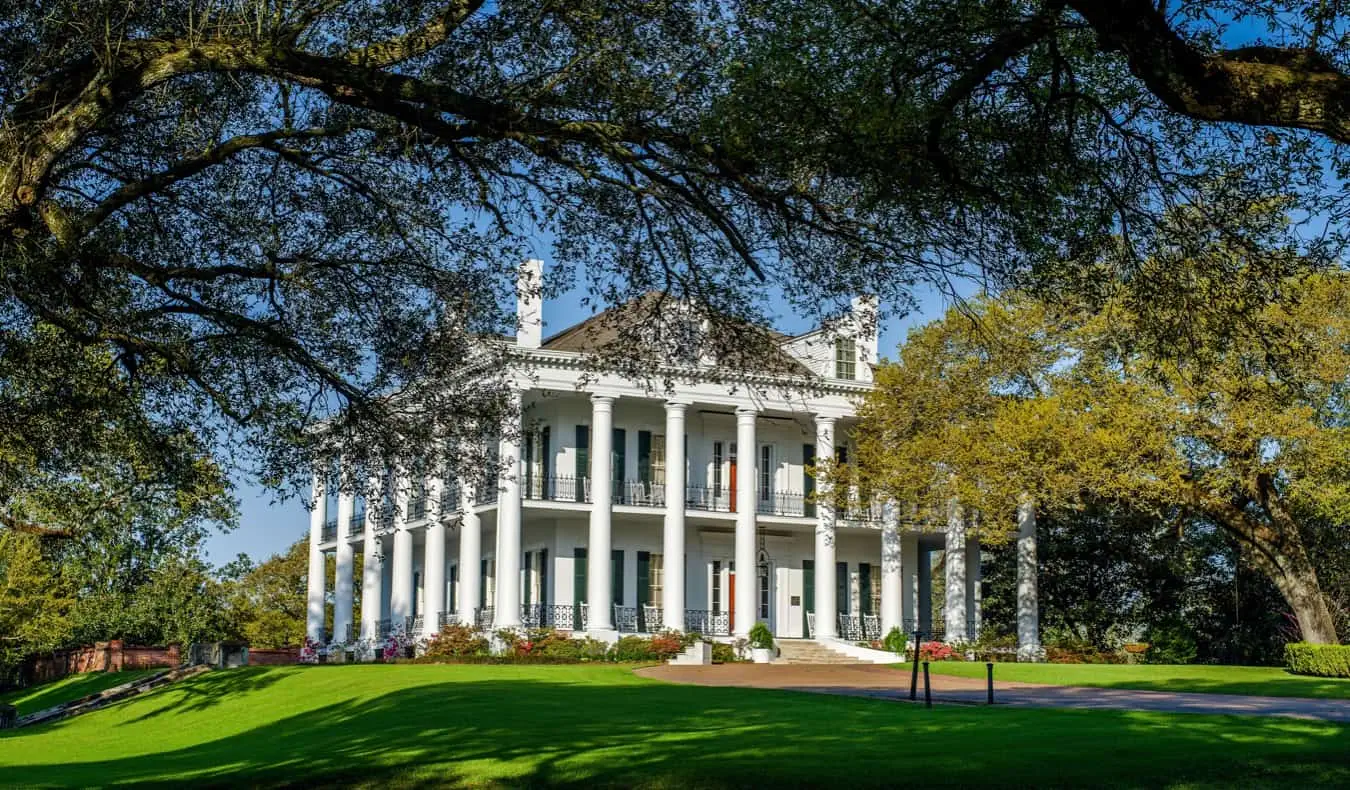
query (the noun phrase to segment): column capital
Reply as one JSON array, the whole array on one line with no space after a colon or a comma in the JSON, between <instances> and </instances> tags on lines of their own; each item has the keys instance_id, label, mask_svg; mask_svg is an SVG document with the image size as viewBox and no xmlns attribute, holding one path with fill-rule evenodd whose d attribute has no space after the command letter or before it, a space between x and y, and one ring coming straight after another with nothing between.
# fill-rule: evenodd
<instances>
[{"instance_id":1,"label":"column capital","mask_svg":"<svg viewBox=\"0 0 1350 790\"><path fill-rule=\"evenodd\" d=\"M824 426L833 427L838 420L842 418L842 415L829 412L819 412L814 415L814 422L819 427Z\"/></svg>"},{"instance_id":2,"label":"column capital","mask_svg":"<svg viewBox=\"0 0 1350 790\"><path fill-rule=\"evenodd\" d=\"M672 399L665 401L665 408L668 413L672 412L683 413L686 411L691 404L689 401Z\"/></svg>"},{"instance_id":3,"label":"column capital","mask_svg":"<svg viewBox=\"0 0 1350 790\"><path fill-rule=\"evenodd\" d=\"M750 406L738 406L735 410L738 422L752 421L758 417L759 411L756 407Z\"/></svg>"},{"instance_id":4,"label":"column capital","mask_svg":"<svg viewBox=\"0 0 1350 790\"><path fill-rule=\"evenodd\" d=\"M589 396L594 409L610 409L618 397L607 394L594 393Z\"/></svg>"}]
</instances>

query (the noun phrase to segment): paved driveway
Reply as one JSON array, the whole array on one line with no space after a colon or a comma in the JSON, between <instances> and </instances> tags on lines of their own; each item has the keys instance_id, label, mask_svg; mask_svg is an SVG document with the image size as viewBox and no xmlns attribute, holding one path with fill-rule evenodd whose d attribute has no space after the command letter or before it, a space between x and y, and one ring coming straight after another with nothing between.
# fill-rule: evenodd
<instances>
[{"instance_id":1,"label":"paved driveway","mask_svg":"<svg viewBox=\"0 0 1350 790\"><path fill-rule=\"evenodd\" d=\"M1275 716L1350 722L1350 701L1191 693L1180 693L1003 682L995 682L995 703L1002 705L1060 708L1125 710ZM679 683L782 689L908 701L910 672L880 665L785 665L727 664L704 666L658 666L636 670L643 676ZM934 702L962 704L985 704L986 692L984 680L932 675ZM919 700L923 699L922 677L919 679Z\"/></svg>"}]
</instances>

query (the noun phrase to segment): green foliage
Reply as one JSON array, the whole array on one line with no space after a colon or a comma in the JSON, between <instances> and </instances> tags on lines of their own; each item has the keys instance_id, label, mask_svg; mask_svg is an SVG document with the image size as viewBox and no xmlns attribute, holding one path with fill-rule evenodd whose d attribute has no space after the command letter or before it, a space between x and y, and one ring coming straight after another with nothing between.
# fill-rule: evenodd
<instances>
[{"instance_id":1,"label":"green foliage","mask_svg":"<svg viewBox=\"0 0 1350 790\"><path fill-rule=\"evenodd\" d=\"M1350 366L1350 274L1309 272L1291 277L1258 308L1247 307L1260 321L1260 332L1220 322L1230 304L1193 305L1192 348L1183 355L1167 352L1129 290L1111 291L1101 304L1040 300L1023 293L982 300L910 335L895 364L881 364L861 411L856 473L868 488L918 506L917 518L940 524L940 507L953 498L983 513L982 540L994 544L1011 537L1015 507L1030 501L1040 513L1070 516L1097 502L1162 519L1182 509L1202 516L1251 549L1247 557L1278 586L1308 639L1335 640L1335 626L1301 533L1299 518L1320 517L1339 524L1350 511L1350 402L1344 398L1346 372ZM1168 258L1168 266L1189 267L1196 279L1219 276L1192 260ZM1188 304L1197 295L1183 290L1154 296ZM1245 252L1229 249L1241 275Z\"/></svg>"},{"instance_id":2,"label":"green foliage","mask_svg":"<svg viewBox=\"0 0 1350 790\"><path fill-rule=\"evenodd\" d=\"M1328 645L1301 643L1290 643L1285 647L1286 659L1289 670L1295 674L1334 678L1350 678L1350 645Z\"/></svg>"},{"instance_id":3,"label":"green foliage","mask_svg":"<svg viewBox=\"0 0 1350 790\"><path fill-rule=\"evenodd\" d=\"M774 641L772 633L767 625L762 622L756 622L749 631L748 638L752 647L758 649L772 649L774 646Z\"/></svg>"},{"instance_id":4,"label":"green foliage","mask_svg":"<svg viewBox=\"0 0 1350 790\"><path fill-rule=\"evenodd\" d=\"M1194 631L1184 623L1175 622L1156 625L1146 631L1144 641L1150 645L1144 656L1145 663L1153 664L1189 664L1196 660L1198 650Z\"/></svg>"},{"instance_id":5,"label":"green foliage","mask_svg":"<svg viewBox=\"0 0 1350 790\"><path fill-rule=\"evenodd\" d=\"M448 657L461 658L471 656L486 656L490 654L488 640L472 627L457 623L449 623L441 628L440 632L427 642L423 656L429 660Z\"/></svg>"},{"instance_id":6,"label":"green foliage","mask_svg":"<svg viewBox=\"0 0 1350 790\"><path fill-rule=\"evenodd\" d=\"M886 635L883 640L883 645L885 650L899 655L903 655L907 652L908 636L898 627L893 627Z\"/></svg>"},{"instance_id":7,"label":"green foliage","mask_svg":"<svg viewBox=\"0 0 1350 790\"><path fill-rule=\"evenodd\" d=\"M712 661L716 664L741 662L745 659L738 654L733 645L715 641L712 645Z\"/></svg>"},{"instance_id":8,"label":"green foliage","mask_svg":"<svg viewBox=\"0 0 1350 790\"><path fill-rule=\"evenodd\" d=\"M253 647L276 648L302 644L305 636L307 607L308 540L302 539L292 544L285 553L276 555L252 568L230 585L230 601L240 636Z\"/></svg>"}]
</instances>

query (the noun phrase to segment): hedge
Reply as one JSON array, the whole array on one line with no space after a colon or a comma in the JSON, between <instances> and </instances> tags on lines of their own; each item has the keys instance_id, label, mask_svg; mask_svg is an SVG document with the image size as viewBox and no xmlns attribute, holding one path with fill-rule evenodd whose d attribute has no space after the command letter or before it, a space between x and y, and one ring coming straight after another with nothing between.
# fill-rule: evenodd
<instances>
[{"instance_id":1,"label":"hedge","mask_svg":"<svg viewBox=\"0 0 1350 790\"><path fill-rule=\"evenodd\" d=\"M1339 645L1300 643L1292 643L1285 646L1285 656L1289 670L1295 674L1336 678L1350 678L1350 645Z\"/></svg>"}]
</instances>

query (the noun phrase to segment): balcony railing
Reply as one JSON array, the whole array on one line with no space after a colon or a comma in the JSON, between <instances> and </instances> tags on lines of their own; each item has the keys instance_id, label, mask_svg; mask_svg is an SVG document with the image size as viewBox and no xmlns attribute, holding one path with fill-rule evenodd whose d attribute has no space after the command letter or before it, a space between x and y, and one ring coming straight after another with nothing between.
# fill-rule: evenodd
<instances>
[{"instance_id":1,"label":"balcony railing","mask_svg":"<svg viewBox=\"0 0 1350 790\"><path fill-rule=\"evenodd\" d=\"M427 510L427 500L425 494L409 500L407 518L410 522L425 519Z\"/></svg>"},{"instance_id":2,"label":"balcony railing","mask_svg":"<svg viewBox=\"0 0 1350 790\"><path fill-rule=\"evenodd\" d=\"M356 537L362 535L364 531L365 517L364 511L360 511L354 513L349 520L347 532L348 537Z\"/></svg>"},{"instance_id":3,"label":"balcony railing","mask_svg":"<svg viewBox=\"0 0 1350 790\"><path fill-rule=\"evenodd\" d=\"M805 516L805 497L802 493L774 491L768 493L766 498L763 492L758 492L757 503L757 511L761 514L783 516Z\"/></svg>"},{"instance_id":4,"label":"balcony railing","mask_svg":"<svg viewBox=\"0 0 1350 790\"><path fill-rule=\"evenodd\" d=\"M586 477L561 476L529 477L522 491L523 498L531 500L571 502L590 502L590 479Z\"/></svg>"},{"instance_id":5,"label":"balcony railing","mask_svg":"<svg viewBox=\"0 0 1350 790\"><path fill-rule=\"evenodd\" d=\"M686 630L691 633L696 633L708 636L730 636L730 618L728 612L719 612L715 613L709 610L685 610Z\"/></svg>"},{"instance_id":6,"label":"balcony railing","mask_svg":"<svg viewBox=\"0 0 1350 790\"><path fill-rule=\"evenodd\" d=\"M321 534L321 541L326 543L336 541L337 537L337 519L335 518L327 521L323 526Z\"/></svg>"},{"instance_id":7,"label":"balcony railing","mask_svg":"<svg viewBox=\"0 0 1350 790\"><path fill-rule=\"evenodd\" d=\"M732 512L734 508L734 493L725 487L717 488L691 486L687 488L686 501L686 509L714 512Z\"/></svg>"},{"instance_id":8,"label":"balcony railing","mask_svg":"<svg viewBox=\"0 0 1350 790\"><path fill-rule=\"evenodd\" d=\"M660 483L637 481L616 481L613 486L612 499L614 504L633 506L665 507L665 485Z\"/></svg>"}]
</instances>

